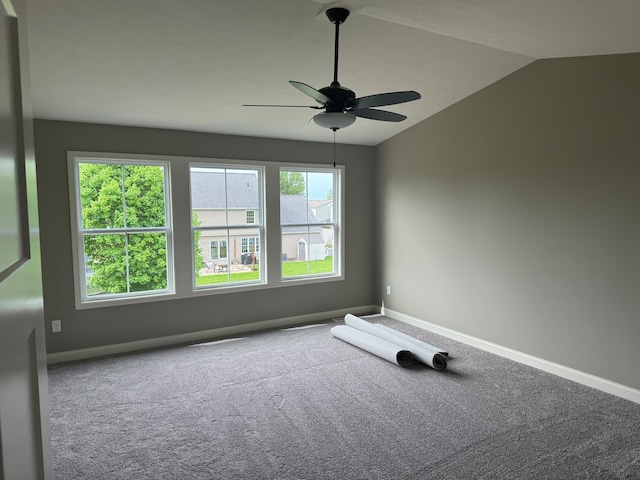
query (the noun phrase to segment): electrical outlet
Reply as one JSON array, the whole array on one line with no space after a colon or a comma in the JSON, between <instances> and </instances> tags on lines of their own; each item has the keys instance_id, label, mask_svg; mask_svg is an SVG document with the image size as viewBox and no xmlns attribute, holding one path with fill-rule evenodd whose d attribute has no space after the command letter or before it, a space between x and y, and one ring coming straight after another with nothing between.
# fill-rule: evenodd
<instances>
[{"instance_id":1,"label":"electrical outlet","mask_svg":"<svg viewBox=\"0 0 640 480\"><path fill-rule=\"evenodd\" d=\"M61 320L53 320L51 323L52 333L57 333L61 332Z\"/></svg>"},{"instance_id":2,"label":"electrical outlet","mask_svg":"<svg viewBox=\"0 0 640 480\"><path fill-rule=\"evenodd\" d=\"M387 295L391 295L391 286L389 285L387 285L386 290Z\"/></svg>"}]
</instances>

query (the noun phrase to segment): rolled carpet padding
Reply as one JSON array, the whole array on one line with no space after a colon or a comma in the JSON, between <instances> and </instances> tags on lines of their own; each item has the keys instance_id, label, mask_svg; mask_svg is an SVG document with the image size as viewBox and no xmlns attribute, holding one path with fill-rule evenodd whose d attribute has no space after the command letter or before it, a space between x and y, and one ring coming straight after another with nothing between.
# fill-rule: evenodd
<instances>
[{"instance_id":1,"label":"rolled carpet padding","mask_svg":"<svg viewBox=\"0 0 640 480\"><path fill-rule=\"evenodd\" d=\"M410 336L385 325L379 324L373 324L375 327L392 333L398 337L405 339L413 343L424 346L433 350L445 356L445 357L449 355L448 352L438 347L434 346Z\"/></svg>"},{"instance_id":2,"label":"rolled carpet padding","mask_svg":"<svg viewBox=\"0 0 640 480\"><path fill-rule=\"evenodd\" d=\"M377 337L399 346L411 352L415 359L437 370L444 370L447 366L447 360L445 354L439 349L419 340L397 331L389 327L377 324L371 324L365 320L348 313L345 317L345 324L353 328Z\"/></svg>"},{"instance_id":3,"label":"rolled carpet padding","mask_svg":"<svg viewBox=\"0 0 640 480\"><path fill-rule=\"evenodd\" d=\"M351 327L346 325L339 325L332 328L330 331L333 336L375 355L400 366L405 366L415 362L414 358L411 352L402 348L398 345L387 341L381 338Z\"/></svg>"}]
</instances>

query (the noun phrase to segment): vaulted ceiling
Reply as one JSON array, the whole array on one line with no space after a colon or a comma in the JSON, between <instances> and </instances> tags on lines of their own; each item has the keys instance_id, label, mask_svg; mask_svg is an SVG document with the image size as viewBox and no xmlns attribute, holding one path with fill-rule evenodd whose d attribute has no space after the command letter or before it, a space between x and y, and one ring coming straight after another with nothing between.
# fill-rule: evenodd
<instances>
[{"instance_id":1,"label":"vaulted ceiling","mask_svg":"<svg viewBox=\"0 0 640 480\"><path fill-rule=\"evenodd\" d=\"M331 142L334 133L309 122L317 109L242 107L247 103L310 105L315 103L287 83L294 79L318 89L329 85L333 78L334 28L323 12L333 5L348 8L352 13L340 30L339 82L361 96L401 90L417 90L423 97L418 101L383 108L409 116L400 124L359 118L354 125L336 132L338 143L375 145L540 58L640 52L640 2L633 0L356 0L332 2L313 0L28 0L32 94L36 118L154 127L229 134Z\"/></svg>"}]
</instances>

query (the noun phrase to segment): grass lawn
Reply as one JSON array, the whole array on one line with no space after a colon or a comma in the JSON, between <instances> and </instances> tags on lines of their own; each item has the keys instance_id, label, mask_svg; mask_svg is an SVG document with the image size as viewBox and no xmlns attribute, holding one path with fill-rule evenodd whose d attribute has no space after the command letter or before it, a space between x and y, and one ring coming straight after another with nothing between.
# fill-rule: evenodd
<instances>
[{"instance_id":1,"label":"grass lawn","mask_svg":"<svg viewBox=\"0 0 640 480\"><path fill-rule=\"evenodd\" d=\"M333 257L327 257L323 260L319 260L307 262L308 261L299 261L283 262L282 265L283 277L287 277L305 275L311 274L330 273L333 271Z\"/></svg>"},{"instance_id":2,"label":"grass lawn","mask_svg":"<svg viewBox=\"0 0 640 480\"><path fill-rule=\"evenodd\" d=\"M101 287L87 287L86 295L89 296L101 294L105 293L104 289Z\"/></svg>"},{"instance_id":3,"label":"grass lawn","mask_svg":"<svg viewBox=\"0 0 640 480\"><path fill-rule=\"evenodd\" d=\"M201 276L196 279L196 286L228 283L229 279L229 275L225 273L226 274L205 275ZM237 282L254 281L259 279L259 270L254 272L243 272L231 273L230 280L232 283Z\"/></svg>"},{"instance_id":4,"label":"grass lawn","mask_svg":"<svg viewBox=\"0 0 640 480\"><path fill-rule=\"evenodd\" d=\"M320 260L308 262L304 261L286 261L282 263L283 277L293 277L311 274L330 273L333 271L333 257L326 257L325 260ZM205 275L201 276L196 279L196 286L232 283L250 281L254 281L259 279L259 271L253 272L240 272L228 274Z\"/></svg>"}]
</instances>

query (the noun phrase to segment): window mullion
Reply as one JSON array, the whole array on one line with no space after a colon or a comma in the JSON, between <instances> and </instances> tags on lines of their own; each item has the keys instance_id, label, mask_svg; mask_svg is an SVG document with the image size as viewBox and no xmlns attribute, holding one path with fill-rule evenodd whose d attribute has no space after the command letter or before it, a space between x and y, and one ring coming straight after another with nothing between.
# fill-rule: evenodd
<instances>
[{"instance_id":1,"label":"window mullion","mask_svg":"<svg viewBox=\"0 0 640 480\"><path fill-rule=\"evenodd\" d=\"M127 206L126 202L125 171L125 167L123 164L121 167L121 184L122 198L123 220L123 227L127 229Z\"/></svg>"},{"instance_id":2,"label":"window mullion","mask_svg":"<svg viewBox=\"0 0 640 480\"><path fill-rule=\"evenodd\" d=\"M130 270L129 243L129 234L125 232L124 236L125 240L125 260L126 276L127 292L130 293L131 291Z\"/></svg>"}]
</instances>

